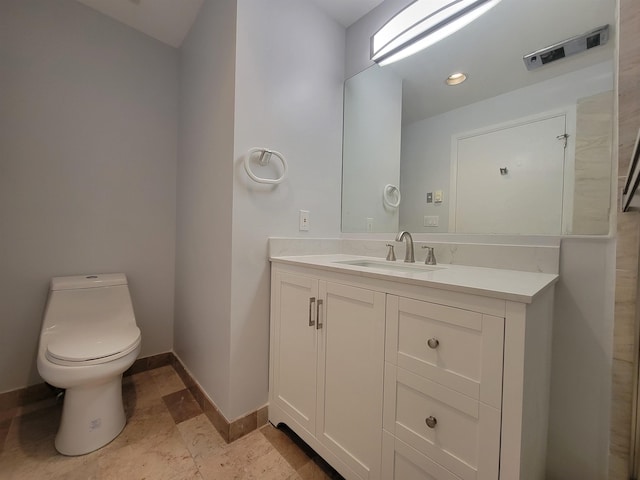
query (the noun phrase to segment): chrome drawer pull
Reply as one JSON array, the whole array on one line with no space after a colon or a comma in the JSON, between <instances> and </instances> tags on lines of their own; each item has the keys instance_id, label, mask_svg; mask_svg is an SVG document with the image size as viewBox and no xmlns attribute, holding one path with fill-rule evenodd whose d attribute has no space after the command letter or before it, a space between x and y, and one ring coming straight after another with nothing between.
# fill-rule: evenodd
<instances>
[{"instance_id":1,"label":"chrome drawer pull","mask_svg":"<svg viewBox=\"0 0 640 480\"><path fill-rule=\"evenodd\" d=\"M432 429L436 427L437 423L437 419L435 417L431 416L429 416L429 417L425 419L425 422L428 427Z\"/></svg>"},{"instance_id":2,"label":"chrome drawer pull","mask_svg":"<svg viewBox=\"0 0 640 480\"><path fill-rule=\"evenodd\" d=\"M316 299L315 297L311 297L310 299L309 308L309 326L312 327L315 325L315 321L313 319L313 306L315 303Z\"/></svg>"},{"instance_id":3,"label":"chrome drawer pull","mask_svg":"<svg viewBox=\"0 0 640 480\"><path fill-rule=\"evenodd\" d=\"M439 344L439 340L435 338L430 338L427 342L428 347L432 349L434 349L438 348Z\"/></svg>"}]
</instances>

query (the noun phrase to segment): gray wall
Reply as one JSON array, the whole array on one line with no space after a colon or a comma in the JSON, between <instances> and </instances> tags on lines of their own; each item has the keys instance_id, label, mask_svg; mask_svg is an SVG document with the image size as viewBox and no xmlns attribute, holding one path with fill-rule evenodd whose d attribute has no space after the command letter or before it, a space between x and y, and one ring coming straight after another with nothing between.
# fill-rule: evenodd
<instances>
[{"instance_id":1,"label":"gray wall","mask_svg":"<svg viewBox=\"0 0 640 480\"><path fill-rule=\"evenodd\" d=\"M137 321L142 331L142 356L168 351L172 346L177 126L177 51L70 0L1 0L0 5L0 393L41 381L34 365L49 277L92 272L124 272L128 275Z\"/></svg>"},{"instance_id":2,"label":"gray wall","mask_svg":"<svg viewBox=\"0 0 640 480\"><path fill-rule=\"evenodd\" d=\"M233 190L233 258L231 322L231 409L224 413L234 418L266 404L268 396L270 268L267 258L267 238L271 236L336 237L340 231L340 194L345 30L310 0L238 0L236 87ZM276 187L254 183L240 164L251 147L268 147L284 153L289 163L287 178ZM299 232L299 209L310 210L310 231Z\"/></svg>"},{"instance_id":3,"label":"gray wall","mask_svg":"<svg viewBox=\"0 0 640 480\"><path fill-rule=\"evenodd\" d=\"M608 455L611 395L612 346L615 273L615 240L602 237L565 237L561 243L560 279L556 287L554 319L552 372L547 471L547 480L581 479L586 480L603 480L608 478Z\"/></svg>"},{"instance_id":4,"label":"gray wall","mask_svg":"<svg viewBox=\"0 0 640 480\"><path fill-rule=\"evenodd\" d=\"M298 235L298 209L311 210L310 236L339 235L344 30L309 0L246 0L232 1L207 1L180 52L181 101L178 173L178 223L176 277L175 352L229 421L265 405L268 397L269 303L269 264L267 258L267 236ZM250 180L242 166L243 157L251 147L268 147L282 152L290 163L287 179L278 186L259 185Z\"/></svg>"},{"instance_id":5,"label":"gray wall","mask_svg":"<svg viewBox=\"0 0 640 480\"><path fill-rule=\"evenodd\" d=\"M229 407L231 278L233 167L233 154L235 81L236 1L209 1L204 3L198 17L180 51L180 111L178 181L178 211L176 269L175 352L222 412L228 412Z\"/></svg>"}]
</instances>

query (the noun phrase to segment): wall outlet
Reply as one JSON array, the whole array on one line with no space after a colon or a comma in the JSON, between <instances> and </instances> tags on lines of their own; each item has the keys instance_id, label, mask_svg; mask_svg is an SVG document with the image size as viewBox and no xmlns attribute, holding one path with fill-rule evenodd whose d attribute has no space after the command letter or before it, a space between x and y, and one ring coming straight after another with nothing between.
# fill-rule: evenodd
<instances>
[{"instance_id":1,"label":"wall outlet","mask_svg":"<svg viewBox=\"0 0 640 480\"><path fill-rule=\"evenodd\" d=\"M374 219L370 217L367 217L366 220L366 232L373 232L373 229Z\"/></svg>"},{"instance_id":2,"label":"wall outlet","mask_svg":"<svg viewBox=\"0 0 640 480\"><path fill-rule=\"evenodd\" d=\"M439 223L439 216L424 216L424 219L423 226L428 227L437 227Z\"/></svg>"},{"instance_id":3,"label":"wall outlet","mask_svg":"<svg viewBox=\"0 0 640 480\"><path fill-rule=\"evenodd\" d=\"M299 230L302 231L309 231L310 227L310 212L305 210L300 210L299 213Z\"/></svg>"}]
</instances>

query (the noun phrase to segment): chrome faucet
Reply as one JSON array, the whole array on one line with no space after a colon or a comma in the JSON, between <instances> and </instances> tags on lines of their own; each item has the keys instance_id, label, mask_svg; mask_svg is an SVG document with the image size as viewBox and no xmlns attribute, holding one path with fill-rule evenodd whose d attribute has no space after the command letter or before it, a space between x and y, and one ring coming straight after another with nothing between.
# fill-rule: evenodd
<instances>
[{"instance_id":1,"label":"chrome faucet","mask_svg":"<svg viewBox=\"0 0 640 480\"><path fill-rule=\"evenodd\" d=\"M404 262L409 263L415 263L414 250L413 240L411 234L407 231L400 231L396 237L395 242L401 242L404 240L406 244L405 257Z\"/></svg>"}]
</instances>

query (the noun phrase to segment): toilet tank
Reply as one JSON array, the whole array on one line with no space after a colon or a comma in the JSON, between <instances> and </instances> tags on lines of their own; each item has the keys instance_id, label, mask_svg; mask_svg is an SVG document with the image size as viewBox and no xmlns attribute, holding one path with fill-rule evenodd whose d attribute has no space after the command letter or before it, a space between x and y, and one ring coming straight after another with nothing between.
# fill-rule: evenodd
<instances>
[{"instance_id":1,"label":"toilet tank","mask_svg":"<svg viewBox=\"0 0 640 480\"><path fill-rule=\"evenodd\" d=\"M53 291L64 290L81 289L103 287L109 286L128 285L126 275L118 272L114 274L85 275L77 276L55 277L51 279L50 290Z\"/></svg>"},{"instance_id":2,"label":"toilet tank","mask_svg":"<svg viewBox=\"0 0 640 480\"><path fill-rule=\"evenodd\" d=\"M44 328L73 329L81 325L94 324L108 324L113 327L135 324L135 318L126 276L122 274L103 274L95 275L60 277L55 277L51 280L49 296L44 316Z\"/></svg>"}]
</instances>

